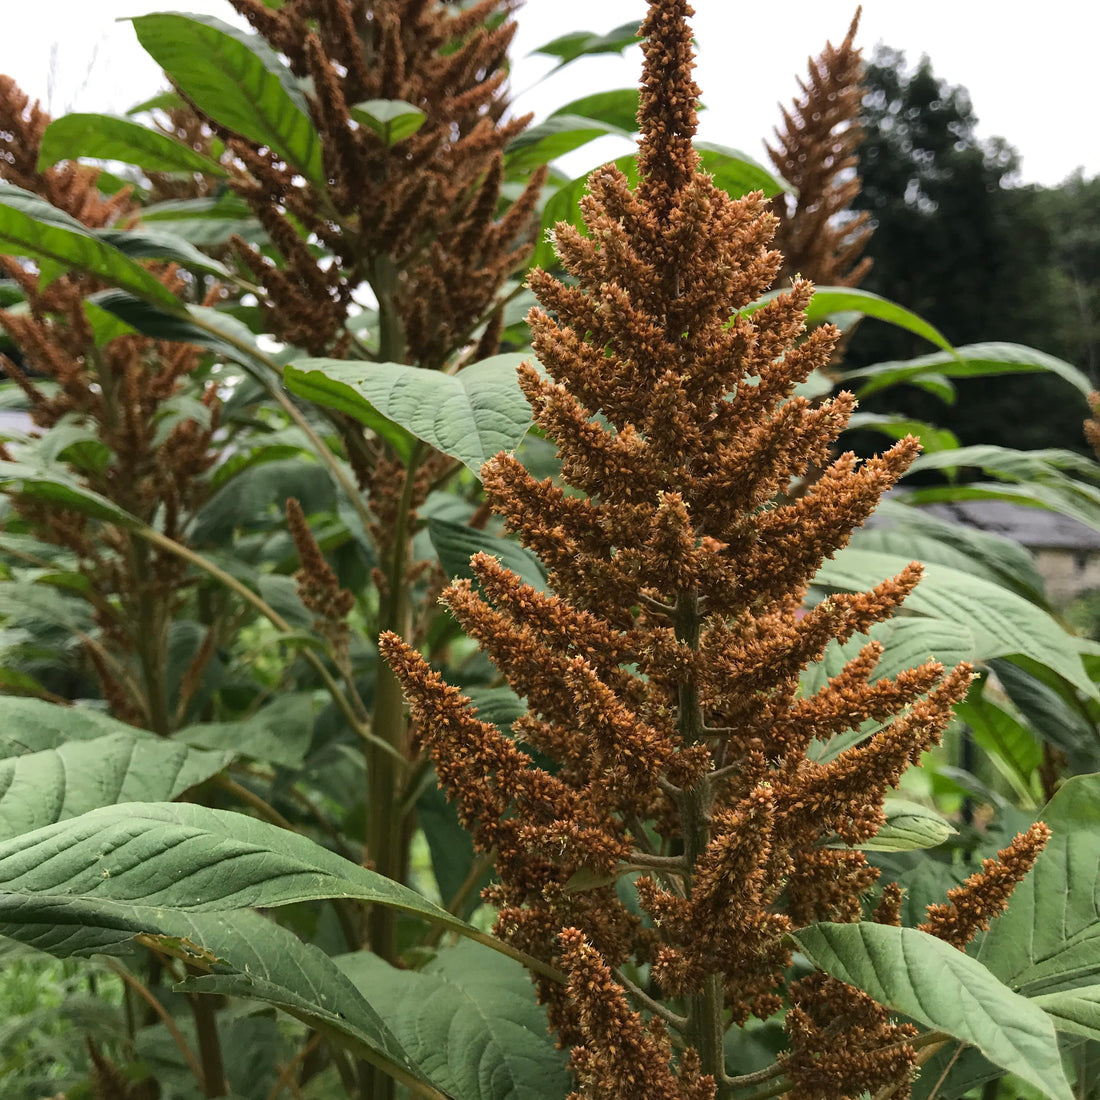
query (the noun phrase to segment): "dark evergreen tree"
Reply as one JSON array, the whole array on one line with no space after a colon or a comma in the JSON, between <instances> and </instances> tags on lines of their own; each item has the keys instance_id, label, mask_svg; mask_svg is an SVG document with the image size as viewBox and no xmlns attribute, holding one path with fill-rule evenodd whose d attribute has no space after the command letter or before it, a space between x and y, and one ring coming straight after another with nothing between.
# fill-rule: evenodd
<instances>
[{"instance_id":1,"label":"dark evergreen tree","mask_svg":"<svg viewBox=\"0 0 1100 1100\"><path fill-rule=\"evenodd\" d=\"M880 46L866 69L863 120L865 135L858 162L864 188L853 206L871 212L875 231L867 251L874 263L863 287L906 305L937 326L957 346L994 339L1027 344L1063 356L1066 350L1058 318L1068 309L1054 284L1055 246L1037 188L1018 186L1019 160L1016 151L1003 139L980 140L976 135L977 117L966 89L937 78L927 57L910 71L901 52ZM990 442L1025 448L1048 446L1082 447L1083 402L1065 383L1052 376L988 377L957 382L958 399L952 407L928 393L909 388L871 398L863 407L905 412L953 429L964 443ZM852 366L908 358L933 350L919 336L875 322L866 322L855 335L847 360Z\"/></svg>"}]
</instances>

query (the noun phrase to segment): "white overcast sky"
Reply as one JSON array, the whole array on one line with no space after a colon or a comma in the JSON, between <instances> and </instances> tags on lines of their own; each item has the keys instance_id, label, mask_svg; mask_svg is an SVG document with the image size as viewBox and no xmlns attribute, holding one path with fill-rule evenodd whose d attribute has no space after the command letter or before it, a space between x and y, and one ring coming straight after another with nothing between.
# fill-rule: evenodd
<instances>
[{"instance_id":1,"label":"white overcast sky","mask_svg":"<svg viewBox=\"0 0 1100 1100\"><path fill-rule=\"evenodd\" d=\"M868 57L877 41L905 51L911 63L927 52L939 77L969 88L984 137L1002 135L1021 152L1023 181L1054 185L1081 165L1089 176L1100 173L1100 131L1096 119L1097 50L1100 46L1099 0L916 0L865 0L859 41ZM118 112L160 89L160 74L138 45L129 25L118 18L160 10L194 11L235 18L226 0L83 0L0 0L5 22L0 40L0 71L12 75L56 115L70 110ZM855 0L788 0L783 4L737 0L694 0L700 56L697 76L707 108L700 136L763 158L762 141L771 135L779 101L787 103L796 92L795 76L828 39L840 41L855 10ZM646 0L528 0L519 14L513 83L519 109L533 111L539 119L561 104L590 92L635 84L641 55L582 60L543 82L548 59L526 56L537 46L567 31L582 29L603 32L645 15ZM576 152L566 164L577 175L629 149L613 142Z\"/></svg>"}]
</instances>

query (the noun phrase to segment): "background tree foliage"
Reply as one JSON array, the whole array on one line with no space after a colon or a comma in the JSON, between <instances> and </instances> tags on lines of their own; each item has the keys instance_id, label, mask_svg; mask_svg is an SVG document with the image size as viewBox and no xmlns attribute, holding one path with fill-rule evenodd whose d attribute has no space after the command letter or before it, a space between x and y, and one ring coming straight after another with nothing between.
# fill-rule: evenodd
<instances>
[{"instance_id":1,"label":"background tree foliage","mask_svg":"<svg viewBox=\"0 0 1100 1100\"><path fill-rule=\"evenodd\" d=\"M865 70L859 171L863 187L853 207L871 212L874 229L867 251L874 263L862 286L909 306L960 345L984 340L1005 340L1040 348L1088 370L1095 382L1096 268L1100 212L1097 208L1097 182L1077 178L1051 189L1019 185L1019 157L1009 143L999 137L983 141L976 136L977 115L966 89L937 76L927 56L913 69L900 51L880 47ZM1027 449L1046 446L1084 448L1080 402L1055 378L1035 376L1024 379L980 379L959 381L957 399L949 407L930 394L908 389L890 395L891 408L951 428L963 443L985 442ZM850 345L849 362L854 365L909 358L924 350L918 337L902 330L872 323L861 326ZM882 397L868 407L885 408Z\"/></svg>"}]
</instances>

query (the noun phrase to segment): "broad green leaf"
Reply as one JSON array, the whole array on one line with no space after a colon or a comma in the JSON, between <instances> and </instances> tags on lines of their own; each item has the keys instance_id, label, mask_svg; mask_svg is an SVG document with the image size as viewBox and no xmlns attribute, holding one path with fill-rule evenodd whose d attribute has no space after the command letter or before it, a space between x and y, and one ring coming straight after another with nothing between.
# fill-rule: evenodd
<instances>
[{"instance_id":1,"label":"broad green leaf","mask_svg":"<svg viewBox=\"0 0 1100 1100\"><path fill-rule=\"evenodd\" d=\"M862 850L888 852L908 851L932 848L943 843L957 831L936 811L906 799L890 797L885 800L886 821L874 838L855 846ZM833 841L830 847L848 847L843 842Z\"/></svg>"},{"instance_id":2,"label":"broad green leaf","mask_svg":"<svg viewBox=\"0 0 1100 1100\"><path fill-rule=\"evenodd\" d=\"M169 313L180 314L185 308L178 298L148 271L65 213L30 192L9 184L0 185L0 245L6 253L60 265L63 269L80 271L97 277L143 299L153 302Z\"/></svg>"},{"instance_id":3,"label":"broad green leaf","mask_svg":"<svg viewBox=\"0 0 1100 1100\"><path fill-rule=\"evenodd\" d=\"M867 291L852 288L823 286L816 288L807 312L807 323L812 325L826 320L833 314L844 312L854 312L890 323L920 336L944 350L947 354L938 358L942 359L944 368L954 361L954 353L951 345L938 329L911 311L885 298ZM859 376L860 372L845 373L842 380L845 384L852 377ZM862 389L857 396L864 396Z\"/></svg>"},{"instance_id":4,"label":"broad green leaf","mask_svg":"<svg viewBox=\"0 0 1100 1100\"><path fill-rule=\"evenodd\" d=\"M956 715L969 726L974 740L985 751L989 761L1013 788L1021 804L1033 806L1032 782L1042 762L1042 749L1034 731L984 695L972 692L967 700L956 707Z\"/></svg>"},{"instance_id":5,"label":"broad green leaf","mask_svg":"<svg viewBox=\"0 0 1100 1100\"><path fill-rule=\"evenodd\" d=\"M0 843L0 892L21 897L28 906L45 912L61 898L98 902L125 903L137 910L150 907L196 912L220 912L251 907L271 907L331 897L355 898L396 908L467 935L474 930L409 889L346 860L305 837L241 814L185 803L131 803L105 807Z\"/></svg>"},{"instance_id":6,"label":"broad green leaf","mask_svg":"<svg viewBox=\"0 0 1100 1100\"><path fill-rule=\"evenodd\" d=\"M640 43L638 22L628 22L604 34L587 31L574 31L556 38L533 50L532 54L540 54L560 59L553 72L582 56L616 53L620 54L629 47Z\"/></svg>"},{"instance_id":7,"label":"broad green leaf","mask_svg":"<svg viewBox=\"0 0 1100 1100\"><path fill-rule=\"evenodd\" d=\"M196 724L180 729L173 738L189 745L232 751L235 755L292 769L301 769L312 738L313 728L313 707L311 693L295 692L278 698L246 719L229 722ZM133 800L153 801L152 797Z\"/></svg>"},{"instance_id":8,"label":"broad green leaf","mask_svg":"<svg viewBox=\"0 0 1100 1100\"><path fill-rule=\"evenodd\" d=\"M354 120L374 131L390 147L407 138L421 128L427 118L426 113L412 104L399 100L374 99L358 103L349 108L349 113Z\"/></svg>"},{"instance_id":9,"label":"broad green leaf","mask_svg":"<svg viewBox=\"0 0 1100 1100\"><path fill-rule=\"evenodd\" d=\"M463 942L444 950L421 971L398 970L366 951L333 960L362 993L383 1010L386 1021L400 1043L422 1070L455 1100L563 1100L573 1089L566 1067L568 1052L557 1050L547 1024L546 1009L538 1004L530 978L519 964L500 956L488 956L474 945Z\"/></svg>"},{"instance_id":10,"label":"broad green leaf","mask_svg":"<svg viewBox=\"0 0 1100 1100\"><path fill-rule=\"evenodd\" d=\"M129 108L126 112L127 117L143 113L148 113L155 110L170 111L184 106L184 100L174 91L166 90L142 101Z\"/></svg>"},{"instance_id":11,"label":"broad green leaf","mask_svg":"<svg viewBox=\"0 0 1100 1100\"><path fill-rule=\"evenodd\" d=\"M505 167L510 177L528 174L537 167L550 162L598 138L611 135L630 140L631 132L618 126L587 117L559 113L524 131L511 142L506 150Z\"/></svg>"},{"instance_id":12,"label":"broad green leaf","mask_svg":"<svg viewBox=\"0 0 1100 1100\"><path fill-rule=\"evenodd\" d=\"M546 573L538 557L512 539L494 537L486 532L472 529L468 526L432 517L428 524L429 536L442 564L449 577L473 579L474 575L469 563L475 553L484 552L494 557L524 581L541 591L546 591Z\"/></svg>"},{"instance_id":13,"label":"broad green leaf","mask_svg":"<svg viewBox=\"0 0 1100 1100\"><path fill-rule=\"evenodd\" d=\"M702 171L712 175L716 186L737 198L757 190L764 192L765 196L770 197L793 190L790 184L770 172L757 161L741 151L723 145L702 141L694 143L699 154Z\"/></svg>"},{"instance_id":14,"label":"broad green leaf","mask_svg":"<svg viewBox=\"0 0 1100 1100\"><path fill-rule=\"evenodd\" d=\"M1100 530L1100 490L1079 480L1066 478L1057 483L1053 481L1013 484L1002 482L980 482L923 488L907 489L907 499L915 504L948 503L970 500L1001 500L1067 515L1095 530Z\"/></svg>"},{"instance_id":15,"label":"broad green leaf","mask_svg":"<svg viewBox=\"0 0 1100 1100\"><path fill-rule=\"evenodd\" d=\"M632 87L595 93L573 100L551 112L548 118L553 118L563 115L579 116L586 119L594 119L613 126L627 132L637 131L637 117L640 105L640 95L637 88Z\"/></svg>"},{"instance_id":16,"label":"broad green leaf","mask_svg":"<svg viewBox=\"0 0 1100 1100\"><path fill-rule=\"evenodd\" d=\"M359 392L358 385L366 371L373 369L374 364L329 360L306 360L290 364L284 369L284 381L291 392L318 405L347 414L388 442L400 458L407 463L416 441L414 434L386 418Z\"/></svg>"},{"instance_id":17,"label":"broad green leaf","mask_svg":"<svg viewBox=\"0 0 1100 1100\"><path fill-rule=\"evenodd\" d=\"M1004 984L1029 996L1062 991L1100 981L1100 773L1073 777L1067 780L1038 816L1054 833L1028 877L1016 887L1008 911L997 919L984 939L978 956Z\"/></svg>"},{"instance_id":18,"label":"broad green leaf","mask_svg":"<svg viewBox=\"0 0 1100 1100\"><path fill-rule=\"evenodd\" d=\"M169 801L221 771L235 755L232 751L206 752L173 740L163 739L132 730L128 733L113 733L90 740L76 740L50 748L0 760L0 839L7 839L115 802Z\"/></svg>"},{"instance_id":19,"label":"broad green leaf","mask_svg":"<svg viewBox=\"0 0 1100 1100\"><path fill-rule=\"evenodd\" d=\"M909 360L883 363L845 372L842 382L862 381L856 395L862 397L902 382L913 384L921 375L932 373L953 377L974 377L1015 373L1049 372L1060 376L1086 397L1093 387L1087 376L1077 368L1051 355L1023 345L1001 342L987 342L959 347L948 353L934 353Z\"/></svg>"},{"instance_id":20,"label":"broad green leaf","mask_svg":"<svg viewBox=\"0 0 1100 1100\"><path fill-rule=\"evenodd\" d=\"M1100 1040L1100 983L1038 996L1031 999L1051 1016L1057 1030L1080 1035L1093 1040Z\"/></svg>"},{"instance_id":21,"label":"broad green leaf","mask_svg":"<svg viewBox=\"0 0 1100 1100\"><path fill-rule=\"evenodd\" d=\"M203 992L225 992L275 1005L322 1031L330 1039L409 1083L429 1084L379 1015L323 952L272 921L249 911L195 912L88 897L60 897L46 910L36 900L10 893L0 895L0 932L60 957L130 953L139 941L212 973L187 980L181 988ZM437 1100L447 1100L441 1092L427 1087L419 1093Z\"/></svg>"},{"instance_id":22,"label":"broad green leaf","mask_svg":"<svg viewBox=\"0 0 1100 1100\"><path fill-rule=\"evenodd\" d=\"M134 735L134 728L92 708L80 706L64 707L36 699L0 696L0 758L19 756L56 748L68 742L89 741L122 734Z\"/></svg>"},{"instance_id":23,"label":"broad green leaf","mask_svg":"<svg viewBox=\"0 0 1100 1100\"><path fill-rule=\"evenodd\" d=\"M106 498L84 487L55 470L41 469L20 462L0 461L0 484L18 484L20 491L36 499L130 529L136 529L143 526L140 520L128 513Z\"/></svg>"},{"instance_id":24,"label":"broad green leaf","mask_svg":"<svg viewBox=\"0 0 1100 1100\"><path fill-rule=\"evenodd\" d=\"M1062 1066L1054 1025L1044 1011L997 980L981 963L931 935L912 929L863 922L851 924L819 923L792 934L794 939L813 964L833 977L862 990L881 1004L935 1030L942 1031L979 1049L988 1059L1031 1084L1051 1100L1073 1100Z\"/></svg>"},{"instance_id":25,"label":"broad green leaf","mask_svg":"<svg viewBox=\"0 0 1100 1100\"><path fill-rule=\"evenodd\" d=\"M846 429L852 431L872 431L881 433L897 441L910 435L920 440L923 452L927 454L940 451L957 449L959 445L957 435L948 429L943 429L923 421L896 415L856 412L850 418Z\"/></svg>"},{"instance_id":26,"label":"broad green leaf","mask_svg":"<svg viewBox=\"0 0 1100 1100\"><path fill-rule=\"evenodd\" d=\"M80 157L119 161L141 167L144 171L200 173L210 176L224 177L225 169L217 162L165 134L125 119L103 114L73 113L53 120L46 129L40 145L38 167L40 171L62 160L74 160Z\"/></svg>"},{"instance_id":27,"label":"broad green leaf","mask_svg":"<svg viewBox=\"0 0 1100 1100\"><path fill-rule=\"evenodd\" d=\"M284 375L288 388L300 396L312 396L304 384L308 375L334 376L338 384L330 386L312 379L313 386L341 403L335 406L355 416L359 403L348 399L342 387L349 387L377 413L441 451L462 461L478 476L484 461L501 451L514 451L530 428L531 410L517 382L516 368L531 356L504 354L479 361L453 375L395 363L349 363L324 359L303 359L288 366Z\"/></svg>"},{"instance_id":28,"label":"broad green leaf","mask_svg":"<svg viewBox=\"0 0 1100 1100\"><path fill-rule=\"evenodd\" d=\"M978 467L990 474L1015 481L1051 481L1058 484L1064 481L1067 473L1074 473L1082 477L1097 479L1100 475L1100 468L1094 460L1072 451L1054 448L1025 451L993 445L974 445L920 455L909 469L909 473L949 470L955 467Z\"/></svg>"},{"instance_id":29,"label":"broad green leaf","mask_svg":"<svg viewBox=\"0 0 1100 1100\"><path fill-rule=\"evenodd\" d=\"M223 265L207 256L187 241L174 236L161 228L153 229L141 229L127 231L104 229L94 231L94 235L133 259L169 260L189 270L199 271L219 276L228 276L229 272Z\"/></svg>"},{"instance_id":30,"label":"broad green leaf","mask_svg":"<svg viewBox=\"0 0 1100 1100\"><path fill-rule=\"evenodd\" d=\"M1080 658L1080 640L1067 633L1054 618L1015 593L983 579L937 563L925 563L924 578L903 605L907 613L941 619L965 628L973 638L973 654L981 660L1017 654L1026 655L1057 672L1091 697L1097 697L1097 687L1087 673ZM912 559L849 547L824 563L815 578L815 585L850 591L863 591L889 577L897 575Z\"/></svg>"},{"instance_id":31,"label":"broad green leaf","mask_svg":"<svg viewBox=\"0 0 1100 1100\"><path fill-rule=\"evenodd\" d=\"M1036 566L1032 554L1018 543L1006 537L940 518L926 509L909 505L903 501L888 499L879 502L871 524L854 532L851 544L860 548L894 553L926 561L935 561L991 580L1003 587L1011 589L1038 606L1048 608L1043 579Z\"/></svg>"},{"instance_id":32,"label":"broad green leaf","mask_svg":"<svg viewBox=\"0 0 1100 1100\"><path fill-rule=\"evenodd\" d=\"M102 348L111 341L121 336L126 335L137 334L137 330L117 316L104 309L89 298L85 298L82 304L84 312L92 328L96 347Z\"/></svg>"},{"instance_id":33,"label":"broad green leaf","mask_svg":"<svg viewBox=\"0 0 1100 1100\"><path fill-rule=\"evenodd\" d=\"M323 188L325 181L320 142L309 115L307 102L290 72L264 40L207 15L187 15L167 12L133 17L132 22L142 46L196 106L227 129L272 150L311 181Z\"/></svg>"},{"instance_id":34,"label":"broad green leaf","mask_svg":"<svg viewBox=\"0 0 1100 1100\"><path fill-rule=\"evenodd\" d=\"M440 788L433 769L425 778L425 785L416 802L417 822L424 833L431 858L432 869L440 895L449 910L466 919L481 905L480 891L491 880L491 870L487 870L478 883L467 882L477 858L469 832L462 827L454 805ZM465 896L463 903L457 909L454 902L461 890Z\"/></svg>"},{"instance_id":35,"label":"broad green leaf","mask_svg":"<svg viewBox=\"0 0 1100 1100\"><path fill-rule=\"evenodd\" d=\"M1007 661L995 661L990 663L1001 687L1038 736L1063 750L1073 771L1080 774L1100 769L1100 737L1096 722L1073 689L1038 665L1030 667Z\"/></svg>"}]
</instances>

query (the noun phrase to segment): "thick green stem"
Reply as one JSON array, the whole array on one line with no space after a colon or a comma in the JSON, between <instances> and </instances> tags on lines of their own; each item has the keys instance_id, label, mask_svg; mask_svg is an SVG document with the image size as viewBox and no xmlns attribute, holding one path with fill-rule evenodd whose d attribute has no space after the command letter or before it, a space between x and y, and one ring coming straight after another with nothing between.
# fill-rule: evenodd
<instances>
[{"instance_id":1,"label":"thick green stem","mask_svg":"<svg viewBox=\"0 0 1100 1100\"><path fill-rule=\"evenodd\" d=\"M708 975L702 992L687 998L686 1041L695 1048L700 1058L702 1072L713 1076L717 1084L716 1100L723 1100L731 1094L724 1082L726 1077L723 1047L724 1022L723 974ZM680 795L681 830L684 849L683 860L686 865L685 886L690 895L693 868L710 842L713 787L707 775ZM685 681L678 688L678 730L686 745L695 744L705 739L705 724L697 685ZM699 649L702 625L702 617L698 592L691 591L679 593L673 612L673 619L677 640L693 649Z\"/></svg>"}]
</instances>

